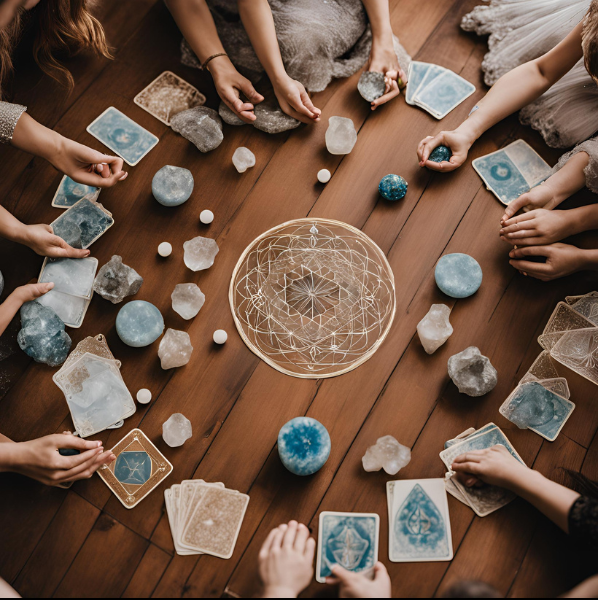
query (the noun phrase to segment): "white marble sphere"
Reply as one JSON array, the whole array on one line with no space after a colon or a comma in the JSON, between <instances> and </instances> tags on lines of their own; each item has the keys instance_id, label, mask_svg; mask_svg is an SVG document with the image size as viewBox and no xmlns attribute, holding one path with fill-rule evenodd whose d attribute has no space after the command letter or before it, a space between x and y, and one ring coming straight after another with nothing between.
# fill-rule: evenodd
<instances>
[{"instance_id":1,"label":"white marble sphere","mask_svg":"<svg viewBox=\"0 0 598 600\"><path fill-rule=\"evenodd\" d=\"M212 223L214 219L214 215L212 211L208 210L203 210L200 215L200 222L207 225Z\"/></svg>"},{"instance_id":2,"label":"white marble sphere","mask_svg":"<svg viewBox=\"0 0 598 600\"><path fill-rule=\"evenodd\" d=\"M228 338L228 335L226 331L222 330L218 330L214 332L213 339L215 343L220 345L225 344Z\"/></svg>"},{"instance_id":3,"label":"white marble sphere","mask_svg":"<svg viewBox=\"0 0 598 600\"><path fill-rule=\"evenodd\" d=\"M319 182L325 184L329 182L331 178L331 172L327 169L322 169L317 173L317 178Z\"/></svg>"},{"instance_id":4,"label":"white marble sphere","mask_svg":"<svg viewBox=\"0 0 598 600\"><path fill-rule=\"evenodd\" d=\"M162 257L167 257L171 255L173 250L172 245L168 242L162 242L158 247L158 254Z\"/></svg>"},{"instance_id":5,"label":"white marble sphere","mask_svg":"<svg viewBox=\"0 0 598 600\"><path fill-rule=\"evenodd\" d=\"M141 389L137 392L137 401L141 404L149 404L149 403L152 399L152 395L151 391L145 388Z\"/></svg>"}]
</instances>

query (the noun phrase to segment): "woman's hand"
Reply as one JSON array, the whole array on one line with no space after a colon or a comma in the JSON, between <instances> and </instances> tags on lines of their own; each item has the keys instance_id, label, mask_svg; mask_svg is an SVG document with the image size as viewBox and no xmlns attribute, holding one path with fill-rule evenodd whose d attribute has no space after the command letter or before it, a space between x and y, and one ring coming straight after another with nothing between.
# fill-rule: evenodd
<instances>
[{"instance_id":1,"label":"woman's hand","mask_svg":"<svg viewBox=\"0 0 598 600\"><path fill-rule=\"evenodd\" d=\"M501 239L515 246L533 246L548 245L562 240L572 235L574 231L572 225L570 211L554 211L542 209L537 209L523 215L517 216L504 222L500 234Z\"/></svg>"},{"instance_id":2,"label":"woman's hand","mask_svg":"<svg viewBox=\"0 0 598 600\"><path fill-rule=\"evenodd\" d=\"M528 212L542 208L547 210L551 210L559 205L559 201L555 196L551 186L546 182L522 195L507 206L505 214L500 222L503 226L507 221L511 219L520 211Z\"/></svg>"},{"instance_id":3,"label":"woman's hand","mask_svg":"<svg viewBox=\"0 0 598 600\"><path fill-rule=\"evenodd\" d=\"M596 251L583 250L573 246L560 243L556 243L548 246L534 246L515 249L510 254L510 264L522 274L547 282L567 276L592 266L596 269L596 264L590 264L593 260L592 256ZM527 259L531 257L544 257L547 262L534 262Z\"/></svg>"},{"instance_id":4,"label":"woman's hand","mask_svg":"<svg viewBox=\"0 0 598 600\"><path fill-rule=\"evenodd\" d=\"M337 565L332 568L333 576L327 578L326 583L329 585L339 585L338 598L391 598L391 581L386 568L381 562L377 562L373 569L373 579L368 578L365 573L355 573L348 571Z\"/></svg>"},{"instance_id":5,"label":"woman's hand","mask_svg":"<svg viewBox=\"0 0 598 600\"><path fill-rule=\"evenodd\" d=\"M400 65L394 48L393 36L384 44L373 41L372 48L366 70L385 74L385 94L371 103L373 110L395 98L400 95L401 88L405 86L407 82L407 77Z\"/></svg>"},{"instance_id":6,"label":"woman's hand","mask_svg":"<svg viewBox=\"0 0 598 600\"><path fill-rule=\"evenodd\" d=\"M21 443L7 442L0 444L0 456L7 456L6 464L0 465L4 471L13 471L34 479L46 485L53 486L91 477L102 465L109 464L115 460L115 456L110 452L105 452L100 441L85 441L73 435L66 433L48 436L35 440ZM63 456L59 454L59 449L73 449L81 451L80 455L70 456Z\"/></svg>"},{"instance_id":7,"label":"woman's hand","mask_svg":"<svg viewBox=\"0 0 598 600\"><path fill-rule=\"evenodd\" d=\"M254 111L255 105L263 101L264 97L256 91L251 82L239 73L232 63L226 56L215 58L209 65L209 69L214 81L218 94L225 104L241 119L245 122L251 124L256 118ZM242 93L248 101L244 102L241 98Z\"/></svg>"},{"instance_id":8,"label":"woman's hand","mask_svg":"<svg viewBox=\"0 0 598 600\"><path fill-rule=\"evenodd\" d=\"M259 552L259 570L264 586L264 598L296 598L311 582L314 570L313 566L315 550L315 542L306 526L295 521L291 521L288 525L284 524L271 531Z\"/></svg>"},{"instance_id":9,"label":"woman's hand","mask_svg":"<svg viewBox=\"0 0 598 600\"><path fill-rule=\"evenodd\" d=\"M443 131L435 136L429 136L420 142L417 152L420 167L426 167L432 170L440 172L449 172L455 170L464 164L467 159L468 153L475 140L465 133L462 132L458 129L450 132ZM446 146L451 149L452 155L449 161L438 163L429 160L430 155L434 149L442 145Z\"/></svg>"},{"instance_id":10,"label":"woman's hand","mask_svg":"<svg viewBox=\"0 0 598 600\"><path fill-rule=\"evenodd\" d=\"M54 288L54 283L48 282L50 283L41 283L29 284L16 288L11 294L19 303L21 305L34 300L46 294Z\"/></svg>"},{"instance_id":11,"label":"woman's hand","mask_svg":"<svg viewBox=\"0 0 598 600\"><path fill-rule=\"evenodd\" d=\"M30 248L37 254L41 256L56 258L84 258L90 255L90 250L76 249L67 244L63 239L55 235L50 225L26 225L24 229L19 241Z\"/></svg>"},{"instance_id":12,"label":"woman's hand","mask_svg":"<svg viewBox=\"0 0 598 600\"><path fill-rule=\"evenodd\" d=\"M274 84L274 91L282 110L288 115L304 123L320 122L321 110L315 107L310 98L305 88L300 82L293 79L288 76L284 76Z\"/></svg>"}]
</instances>

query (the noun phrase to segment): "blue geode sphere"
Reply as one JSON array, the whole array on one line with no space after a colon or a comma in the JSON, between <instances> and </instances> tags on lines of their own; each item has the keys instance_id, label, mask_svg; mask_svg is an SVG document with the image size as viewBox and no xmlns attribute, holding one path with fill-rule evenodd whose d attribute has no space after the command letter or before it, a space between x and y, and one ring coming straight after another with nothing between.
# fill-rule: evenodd
<instances>
[{"instance_id":1,"label":"blue geode sphere","mask_svg":"<svg viewBox=\"0 0 598 600\"><path fill-rule=\"evenodd\" d=\"M183 168L167 165L158 171L155 175L152 181L152 192L156 200L164 206L171 207L176 207L186 202L190 197L194 188L194 179L192 173L188 170Z\"/></svg>"},{"instance_id":2,"label":"blue geode sphere","mask_svg":"<svg viewBox=\"0 0 598 600\"><path fill-rule=\"evenodd\" d=\"M300 476L308 476L314 474L322 468L328 459L331 451L331 440L328 431L321 423L314 419L306 417L298 417L288 422L281 428L278 438L278 450L283 465L291 472Z\"/></svg>"},{"instance_id":3,"label":"blue geode sphere","mask_svg":"<svg viewBox=\"0 0 598 600\"><path fill-rule=\"evenodd\" d=\"M448 162L452 156L452 151L447 146L441 145L432 151L429 157L429 160L435 163Z\"/></svg>"},{"instance_id":4,"label":"blue geode sphere","mask_svg":"<svg viewBox=\"0 0 598 600\"><path fill-rule=\"evenodd\" d=\"M132 301L127 304L120 310L116 320L116 330L121 340L126 344L132 347L144 347L148 346L154 342L162 335L165 325L164 320L159 310L152 304L145 301Z\"/></svg>"},{"instance_id":5,"label":"blue geode sphere","mask_svg":"<svg viewBox=\"0 0 598 600\"><path fill-rule=\"evenodd\" d=\"M436 283L441 291L452 298L459 299L468 298L477 292L482 285L483 275L482 269L477 261L469 255L463 254L451 254L442 257L437 264L435 272Z\"/></svg>"},{"instance_id":6,"label":"blue geode sphere","mask_svg":"<svg viewBox=\"0 0 598 600\"><path fill-rule=\"evenodd\" d=\"M384 177L379 184L379 192L384 198L390 201L397 201L403 199L407 192L408 184L404 178L397 175L391 174Z\"/></svg>"}]
</instances>

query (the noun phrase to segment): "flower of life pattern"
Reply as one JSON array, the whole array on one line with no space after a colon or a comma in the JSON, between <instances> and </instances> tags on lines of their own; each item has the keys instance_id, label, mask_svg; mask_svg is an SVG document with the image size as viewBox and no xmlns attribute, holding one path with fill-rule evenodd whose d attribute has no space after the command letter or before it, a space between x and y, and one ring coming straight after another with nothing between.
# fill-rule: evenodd
<instances>
[{"instance_id":1,"label":"flower of life pattern","mask_svg":"<svg viewBox=\"0 0 598 600\"><path fill-rule=\"evenodd\" d=\"M375 243L360 231L344 223L322 219L299 219L281 225L267 232L252 242L240 258L232 277L229 298L234 320L241 336L251 350L275 369L295 377L317 379L337 376L349 372L369 359L387 336L393 321L396 309L394 277L385 255Z\"/></svg>"}]
</instances>

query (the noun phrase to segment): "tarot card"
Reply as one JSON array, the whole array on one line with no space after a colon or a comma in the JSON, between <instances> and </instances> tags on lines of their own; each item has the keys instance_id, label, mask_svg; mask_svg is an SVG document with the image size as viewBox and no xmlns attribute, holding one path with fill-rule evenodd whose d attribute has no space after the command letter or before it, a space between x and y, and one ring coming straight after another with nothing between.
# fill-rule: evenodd
<instances>
[{"instance_id":1,"label":"tarot card","mask_svg":"<svg viewBox=\"0 0 598 600\"><path fill-rule=\"evenodd\" d=\"M442 119L474 93L476 89L474 85L453 72L447 70L438 76L427 84L425 88L417 92L415 99L415 103L429 112L437 119Z\"/></svg>"},{"instance_id":2,"label":"tarot card","mask_svg":"<svg viewBox=\"0 0 598 600\"><path fill-rule=\"evenodd\" d=\"M64 175L55 194L52 202L52 206L58 208L70 208L83 198L87 198L93 201L96 201L102 189L75 182L68 175Z\"/></svg>"},{"instance_id":3,"label":"tarot card","mask_svg":"<svg viewBox=\"0 0 598 600\"><path fill-rule=\"evenodd\" d=\"M590 321L596 326L598 326L598 293L593 292L577 300L572 306L574 310Z\"/></svg>"},{"instance_id":4,"label":"tarot card","mask_svg":"<svg viewBox=\"0 0 598 600\"><path fill-rule=\"evenodd\" d=\"M104 336L100 334L94 337L88 337L81 341L69 355L67 359L59 371L54 375L58 376L65 371L82 356L87 353L93 354L102 358L110 360L114 360L116 365L120 369L121 365L120 361L117 361L111 351Z\"/></svg>"},{"instance_id":5,"label":"tarot card","mask_svg":"<svg viewBox=\"0 0 598 600\"><path fill-rule=\"evenodd\" d=\"M380 518L376 514L327 512L321 512L319 520L319 527L316 578L318 582L325 583L326 577L330 576L332 567L337 564L349 571L360 573L366 573L372 570L378 559L379 529Z\"/></svg>"},{"instance_id":6,"label":"tarot card","mask_svg":"<svg viewBox=\"0 0 598 600\"><path fill-rule=\"evenodd\" d=\"M591 293L579 296L570 296L566 297L565 302L570 305L573 305L585 298L598 298L598 292L591 292Z\"/></svg>"},{"instance_id":7,"label":"tarot card","mask_svg":"<svg viewBox=\"0 0 598 600\"><path fill-rule=\"evenodd\" d=\"M427 480L393 481L387 483L387 496L391 512L389 538L389 557L392 562L427 562L450 561L454 557L446 491L443 479L425 479Z\"/></svg>"},{"instance_id":8,"label":"tarot card","mask_svg":"<svg viewBox=\"0 0 598 600\"><path fill-rule=\"evenodd\" d=\"M116 461L99 469L98 474L119 500L128 509L132 509L156 488L172 472L173 467L141 430L135 428L117 444L111 451L116 457Z\"/></svg>"},{"instance_id":9,"label":"tarot card","mask_svg":"<svg viewBox=\"0 0 598 600\"><path fill-rule=\"evenodd\" d=\"M507 205L541 183L552 174L552 169L524 140L518 140L505 148L473 161L473 166L488 188L503 204Z\"/></svg>"},{"instance_id":10,"label":"tarot card","mask_svg":"<svg viewBox=\"0 0 598 600\"><path fill-rule=\"evenodd\" d=\"M406 102L411 105L414 105L413 99L419 87L426 75L432 65L416 61L412 61L409 66L408 79L408 83L405 98Z\"/></svg>"},{"instance_id":11,"label":"tarot card","mask_svg":"<svg viewBox=\"0 0 598 600\"><path fill-rule=\"evenodd\" d=\"M205 103L206 97L194 87L170 71L165 71L147 87L135 97L134 102L160 121L169 126L172 118L179 113Z\"/></svg>"},{"instance_id":12,"label":"tarot card","mask_svg":"<svg viewBox=\"0 0 598 600\"><path fill-rule=\"evenodd\" d=\"M520 383L525 383L532 381L555 379L559 378L559 374L549 352L543 351L538 357Z\"/></svg>"},{"instance_id":13,"label":"tarot card","mask_svg":"<svg viewBox=\"0 0 598 600\"><path fill-rule=\"evenodd\" d=\"M166 489L164 493L165 495L165 501L166 509L175 550L180 555L191 555L195 553L181 548L176 537L176 533L178 525L179 513L180 510L178 504L180 500L180 485L175 485L170 489Z\"/></svg>"},{"instance_id":14,"label":"tarot card","mask_svg":"<svg viewBox=\"0 0 598 600\"><path fill-rule=\"evenodd\" d=\"M91 299L87 299L62 293L53 289L36 300L37 302L52 309L64 323L67 327L76 329L81 327L90 304Z\"/></svg>"},{"instance_id":15,"label":"tarot card","mask_svg":"<svg viewBox=\"0 0 598 600\"><path fill-rule=\"evenodd\" d=\"M87 131L123 159L129 166L135 166L160 142L157 137L142 127L114 107L110 107L92 123L88 126Z\"/></svg>"},{"instance_id":16,"label":"tarot card","mask_svg":"<svg viewBox=\"0 0 598 600\"><path fill-rule=\"evenodd\" d=\"M529 429L551 442L555 440L575 408L574 404L564 397L560 396L539 382L532 382L519 385L516 389L500 408L500 413L506 418L522 429Z\"/></svg>"},{"instance_id":17,"label":"tarot card","mask_svg":"<svg viewBox=\"0 0 598 600\"><path fill-rule=\"evenodd\" d=\"M562 302L557 305L544 330L538 341L543 348L550 352L563 336L565 332L582 329L585 329L594 327L594 323L585 317L565 302Z\"/></svg>"},{"instance_id":18,"label":"tarot card","mask_svg":"<svg viewBox=\"0 0 598 600\"><path fill-rule=\"evenodd\" d=\"M213 487L208 487L202 495L201 499L188 519L181 541L186 548L225 559L231 559L249 501L249 496L235 491Z\"/></svg>"},{"instance_id":19,"label":"tarot card","mask_svg":"<svg viewBox=\"0 0 598 600\"><path fill-rule=\"evenodd\" d=\"M93 292L93 285L98 267L98 259L91 257L81 259L65 258L45 258L38 280L39 283L54 283L54 290L71 296L75 296L86 299L91 299Z\"/></svg>"},{"instance_id":20,"label":"tarot card","mask_svg":"<svg viewBox=\"0 0 598 600\"><path fill-rule=\"evenodd\" d=\"M84 198L67 210L51 224L54 234L60 237L74 248L87 249L109 229L114 223L112 216L102 205L87 198Z\"/></svg>"},{"instance_id":21,"label":"tarot card","mask_svg":"<svg viewBox=\"0 0 598 600\"><path fill-rule=\"evenodd\" d=\"M598 327L565 332L552 349L551 354L557 361L592 382L598 385Z\"/></svg>"}]
</instances>

